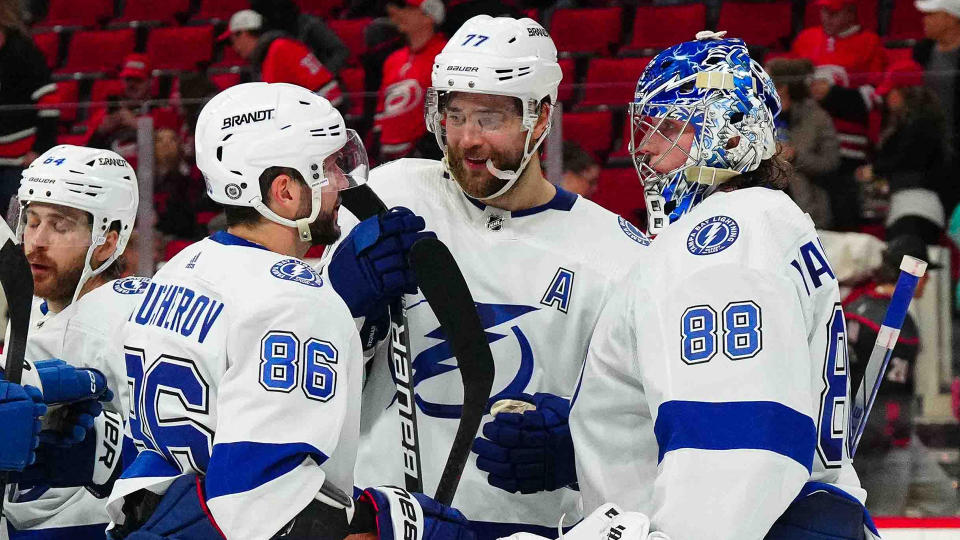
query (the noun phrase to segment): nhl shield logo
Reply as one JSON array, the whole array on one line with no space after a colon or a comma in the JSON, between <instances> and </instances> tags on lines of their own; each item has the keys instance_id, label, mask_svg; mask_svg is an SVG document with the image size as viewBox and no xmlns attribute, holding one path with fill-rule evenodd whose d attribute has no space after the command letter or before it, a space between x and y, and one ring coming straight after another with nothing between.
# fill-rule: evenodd
<instances>
[{"instance_id":1,"label":"nhl shield logo","mask_svg":"<svg viewBox=\"0 0 960 540\"><path fill-rule=\"evenodd\" d=\"M687 238L687 250L694 255L709 255L721 252L734 243L739 235L739 226L735 220L727 216L717 215L709 218L701 222L692 229Z\"/></svg>"}]
</instances>

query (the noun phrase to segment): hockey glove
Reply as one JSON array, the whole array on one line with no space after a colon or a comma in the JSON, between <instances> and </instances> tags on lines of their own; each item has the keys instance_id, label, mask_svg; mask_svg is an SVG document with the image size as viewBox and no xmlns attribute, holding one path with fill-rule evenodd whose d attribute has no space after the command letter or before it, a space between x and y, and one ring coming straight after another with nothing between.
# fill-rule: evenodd
<instances>
[{"instance_id":1,"label":"hockey glove","mask_svg":"<svg viewBox=\"0 0 960 540\"><path fill-rule=\"evenodd\" d=\"M532 396L524 394L509 395L494 404L491 411L495 418L483 427L484 438L476 438L472 449L477 455L477 468L488 473L488 483L509 492L527 494L553 490L574 484L576 477L573 444L568 424L570 408L569 400L552 394L538 393Z\"/></svg>"},{"instance_id":2,"label":"hockey glove","mask_svg":"<svg viewBox=\"0 0 960 540\"><path fill-rule=\"evenodd\" d=\"M611 539L628 540L670 540L668 536L661 532L650 532L650 521L647 516L638 512L624 512L616 505L612 503L606 503L600 507L570 530L562 534L562 540L607 540ZM501 540L546 540L545 537L530 533L520 532Z\"/></svg>"},{"instance_id":3,"label":"hockey glove","mask_svg":"<svg viewBox=\"0 0 960 540\"><path fill-rule=\"evenodd\" d=\"M364 490L358 501L358 505L367 504L372 505L376 518L377 531L379 540L475 540L477 536L462 513L454 508L443 505L420 493L412 493L394 486L380 486Z\"/></svg>"},{"instance_id":4,"label":"hockey glove","mask_svg":"<svg viewBox=\"0 0 960 540\"><path fill-rule=\"evenodd\" d=\"M224 536L208 514L206 508L201 480L195 473L178 477L168 488L157 507L143 525L138 529L125 536L126 540L222 540Z\"/></svg>"},{"instance_id":5,"label":"hockey glove","mask_svg":"<svg viewBox=\"0 0 960 540\"><path fill-rule=\"evenodd\" d=\"M91 419L92 425L78 444L70 446L41 442L37 450L37 458L35 463L24 469L22 473L15 473L12 478L22 485L43 485L51 487L77 487L82 486L99 498L104 498L109 494L116 479L122 471L121 456L123 433L123 419L119 413L104 411L95 418Z\"/></svg>"},{"instance_id":6,"label":"hockey glove","mask_svg":"<svg viewBox=\"0 0 960 540\"><path fill-rule=\"evenodd\" d=\"M88 368L76 368L60 359L51 359L26 364L23 374L24 382L38 387L43 395L44 402L50 405L64 404L57 407L52 407L44 422L44 429L40 436L42 443L67 446L81 442L92 427L95 419L102 411L102 402L113 400L113 394L107 386L106 378L100 371Z\"/></svg>"},{"instance_id":7,"label":"hockey glove","mask_svg":"<svg viewBox=\"0 0 960 540\"><path fill-rule=\"evenodd\" d=\"M405 293L414 294L417 289L417 282L407 260L407 254L415 241L424 237L435 237L434 233L424 231L425 221L406 208L396 207L384 214L368 218L356 226L337 248L328 265L328 274L334 288L348 306L354 318L364 317L379 318L384 314L389 304Z\"/></svg>"},{"instance_id":8,"label":"hockey glove","mask_svg":"<svg viewBox=\"0 0 960 540\"><path fill-rule=\"evenodd\" d=\"M0 423L4 435L0 439L0 471L20 471L35 461L41 426L40 418L46 413L46 406L42 401L42 393L32 386L23 386L0 379Z\"/></svg>"}]
</instances>

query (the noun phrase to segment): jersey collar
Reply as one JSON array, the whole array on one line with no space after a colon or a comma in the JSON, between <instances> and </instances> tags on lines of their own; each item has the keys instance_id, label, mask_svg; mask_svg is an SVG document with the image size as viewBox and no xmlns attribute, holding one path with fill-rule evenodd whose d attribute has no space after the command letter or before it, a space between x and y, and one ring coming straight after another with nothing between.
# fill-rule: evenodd
<instances>
[{"instance_id":1,"label":"jersey collar","mask_svg":"<svg viewBox=\"0 0 960 540\"><path fill-rule=\"evenodd\" d=\"M222 230L215 233L209 237L212 240L223 245L233 245L267 250L267 248L263 246L227 232L227 231Z\"/></svg>"},{"instance_id":2,"label":"jersey collar","mask_svg":"<svg viewBox=\"0 0 960 540\"><path fill-rule=\"evenodd\" d=\"M556 186L556 194L551 200L544 204L530 208L510 212L510 216L514 218L528 216L548 210L570 211L573 206L578 196L571 192L565 190L559 186ZM487 205L471 197L466 196L467 200L479 209L484 210Z\"/></svg>"}]
</instances>

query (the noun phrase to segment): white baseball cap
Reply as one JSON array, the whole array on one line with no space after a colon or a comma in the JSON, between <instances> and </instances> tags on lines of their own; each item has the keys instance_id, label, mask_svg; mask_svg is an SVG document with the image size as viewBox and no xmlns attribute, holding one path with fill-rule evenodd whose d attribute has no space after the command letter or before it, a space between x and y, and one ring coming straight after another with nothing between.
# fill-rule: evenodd
<instances>
[{"instance_id":1,"label":"white baseball cap","mask_svg":"<svg viewBox=\"0 0 960 540\"><path fill-rule=\"evenodd\" d=\"M917 0L915 3L915 7L920 11L924 13L929 13L943 11L957 18L960 18L960 0Z\"/></svg>"},{"instance_id":2,"label":"white baseball cap","mask_svg":"<svg viewBox=\"0 0 960 540\"><path fill-rule=\"evenodd\" d=\"M241 31L258 30L262 28L263 22L263 17L256 11L250 9L246 9L234 13L229 20L228 29L219 36L217 40L224 40L230 37L231 34Z\"/></svg>"}]
</instances>

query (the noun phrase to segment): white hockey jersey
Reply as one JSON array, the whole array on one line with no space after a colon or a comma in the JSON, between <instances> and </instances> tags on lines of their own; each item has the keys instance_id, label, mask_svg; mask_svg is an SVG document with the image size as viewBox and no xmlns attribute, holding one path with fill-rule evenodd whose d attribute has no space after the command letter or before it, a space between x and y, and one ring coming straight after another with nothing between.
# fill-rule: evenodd
<instances>
[{"instance_id":1,"label":"white hockey jersey","mask_svg":"<svg viewBox=\"0 0 960 540\"><path fill-rule=\"evenodd\" d=\"M124 349L130 389L128 432L139 450L136 460L125 470L109 499L108 510L114 523L123 523L122 498L142 488L161 494L179 474L202 472L208 509L224 534L230 539L270 538L313 500L325 479L346 492L351 491L358 434L362 352L356 328L345 304L321 276L301 260L269 251L261 246L222 231L185 249L158 271L124 330Z\"/></svg>"},{"instance_id":2,"label":"white hockey jersey","mask_svg":"<svg viewBox=\"0 0 960 540\"><path fill-rule=\"evenodd\" d=\"M851 465L846 442L848 385L844 319L836 280L817 237L812 221L782 192L760 187L713 194L656 238L647 252L649 264L634 270L605 309L592 340L571 413L579 483L587 514L607 501L651 516L653 527L676 539L760 539L808 482L830 484L863 503L865 494Z\"/></svg>"},{"instance_id":3,"label":"white hockey jersey","mask_svg":"<svg viewBox=\"0 0 960 540\"><path fill-rule=\"evenodd\" d=\"M550 393L571 398L600 309L613 292L612 285L646 249L647 240L634 226L590 201L561 190L545 205L512 213L468 199L436 160L402 159L373 169L368 183L388 207L403 206L420 215L452 252L471 290L496 363L493 397L505 392ZM434 494L458 426L463 397L461 376L431 308L420 294L406 297L408 325L413 361L424 490ZM535 494L512 494L489 485L471 453L452 504L475 522L482 538L496 538L517 530L515 524L532 524L537 532L554 535L560 516L566 512L568 524L578 520L577 491L566 488ZM387 342L382 343L364 390L362 434L356 473L358 487L404 483L397 407L393 401L396 389L386 363ZM357 220L341 209L341 224L345 235Z\"/></svg>"},{"instance_id":4,"label":"white hockey jersey","mask_svg":"<svg viewBox=\"0 0 960 540\"><path fill-rule=\"evenodd\" d=\"M106 283L92 290L58 313L51 313L42 299L35 299L25 355L28 360L35 361L59 358L77 367L95 368L104 374L115 398L104 408L125 414L127 387L122 345L117 331L129 317L149 282L147 278L130 277ZM12 528L10 539L43 537L53 539L103 538L108 518L104 499L97 499L84 488L51 488L44 486L36 486L13 492L13 501L4 504L4 514ZM37 386L35 372L25 369L21 383Z\"/></svg>"}]
</instances>

